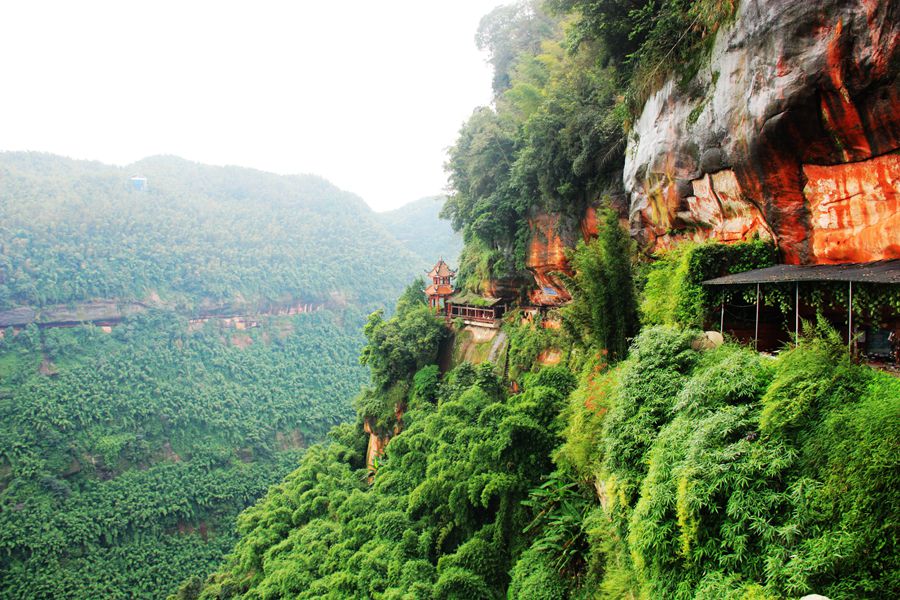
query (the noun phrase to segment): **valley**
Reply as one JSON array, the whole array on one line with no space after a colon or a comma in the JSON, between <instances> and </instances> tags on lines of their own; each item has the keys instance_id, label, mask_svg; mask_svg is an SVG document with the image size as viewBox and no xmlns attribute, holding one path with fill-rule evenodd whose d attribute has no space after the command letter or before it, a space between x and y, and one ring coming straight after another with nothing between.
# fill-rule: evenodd
<instances>
[{"instance_id":1,"label":"valley","mask_svg":"<svg viewBox=\"0 0 900 600\"><path fill-rule=\"evenodd\" d=\"M32 152L0 152L0 598L165 598L172 600L372 599L377 600L835 600L900 598L900 0L787 3L776 0L521 0L488 9L472 34L491 72L490 97L470 111L444 154L445 192L377 213L358 196L313 175L284 175L157 154L123 167ZM441 102L455 97L453 66L434 89L400 88L437 68L452 18L468 6L403 8L403 34L367 18L367 37L347 38L363 8L348 8L337 22L289 22L290 43L328 31L328 46L290 56L289 69L249 60L256 83L303 84L296 96L259 92L258 113L292 108L275 129L288 165L301 148L371 181L420 185L416 161L397 162L411 135L438 125ZM227 51L272 53L279 44L233 44ZM380 128L375 140L359 139L364 113ZM235 129L255 140L264 133L252 118ZM315 146L305 136L324 122L329 135ZM330 95L348 80L366 93ZM366 10L397 16L379 4Z\"/></svg>"}]
</instances>

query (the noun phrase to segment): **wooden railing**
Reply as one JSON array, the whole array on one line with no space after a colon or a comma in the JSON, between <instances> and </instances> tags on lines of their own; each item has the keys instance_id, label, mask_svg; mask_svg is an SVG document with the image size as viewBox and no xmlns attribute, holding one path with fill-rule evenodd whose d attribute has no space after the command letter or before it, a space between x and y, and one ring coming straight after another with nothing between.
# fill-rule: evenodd
<instances>
[{"instance_id":1,"label":"wooden railing","mask_svg":"<svg viewBox=\"0 0 900 600\"><path fill-rule=\"evenodd\" d=\"M493 323L496 319L496 311L492 308L482 308L451 304L449 313L448 314L449 318L461 318L465 320L471 320L475 321L488 322Z\"/></svg>"}]
</instances>

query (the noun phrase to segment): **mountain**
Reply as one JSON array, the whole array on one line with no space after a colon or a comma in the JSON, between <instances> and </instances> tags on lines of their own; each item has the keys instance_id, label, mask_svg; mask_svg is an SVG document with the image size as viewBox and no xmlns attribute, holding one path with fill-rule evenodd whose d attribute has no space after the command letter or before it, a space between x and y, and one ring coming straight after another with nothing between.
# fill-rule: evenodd
<instances>
[{"instance_id":1,"label":"mountain","mask_svg":"<svg viewBox=\"0 0 900 600\"><path fill-rule=\"evenodd\" d=\"M420 270L422 261L391 236L362 200L314 176L278 176L238 167L209 167L173 157L153 157L123 168L41 154L0 153L0 550L0 598L160 598L190 574L212 570L236 542L235 517L295 467L306 446L321 440L330 428L353 417L351 399L369 377L358 361L366 313L387 305Z\"/></svg>"},{"instance_id":2,"label":"mountain","mask_svg":"<svg viewBox=\"0 0 900 600\"><path fill-rule=\"evenodd\" d=\"M463 244L461 235L454 230L448 221L440 219L439 214L446 198L442 196L435 196L420 199L393 210L375 214L381 223L397 240L401 242L424 263L424 268L429 268L442 256L453 265L457 264Z\"/></svg>"},{"instance_id":3,"label":"mountain","mask_svg":"<svg viewBox=\"0 0 900 600\"><path fill-rule=\"evenodd\" d=\"M337 299L358 305L383 304L405 287L415 257L387 233L362 200L314 176L279 176L237 167L209 167L173 157L153 157L123 168L32 153L0 153L0 239L4 240L0 265L0 306L67 304L96 299L148 301L158 297L165 303L193 307L238 304L260 305L293 301L324 302ZM145 178L145 190L136 190L130 179L134 174Z\"/></svg>"},{"instance_id":4,"label":"mountain","mask_svg":"<svg viewBox=\"0 0 900 600\"><path fill-rule=\"evenodd\" d=\"M482 19L475 41L494 67L494 102L474 110L449 152L450 193L444 211L465 239L456 284L464 289L444 326L430 318L421 293L404 293L392 318L374 314L366 324L362 357L372 376L356 401L357 419L305 454L299 467L238 519L240 542L216 572L186 580L169 600L289 598L475 599L743 599L900 597L900 455L900 379L896 377L900 310L898 206L900 1L787 3L776 0L645 2L634 0L528 0L496 8ZM876 261L849 269L820 267L821 263ZM708 280L758 270L725 286ZM864 355L873 337L880 357Z\"/></svg>"}]
</instances>

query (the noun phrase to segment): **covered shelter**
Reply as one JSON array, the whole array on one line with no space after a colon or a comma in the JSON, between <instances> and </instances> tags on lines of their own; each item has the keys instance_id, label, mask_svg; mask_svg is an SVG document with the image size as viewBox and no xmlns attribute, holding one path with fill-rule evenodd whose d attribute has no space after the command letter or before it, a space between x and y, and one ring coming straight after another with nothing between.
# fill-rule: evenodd
<instances>
[{"instance_id":1,"label":"covered shelter","mask_svg":"<svg viewBox=\"0 0 900 600\"><path fill-rule=\"evenodd\" d=\"M499 326L499 320L502 316L506 306L501 299L483 296L467 292L461 292L451 296L447 302L448 309L447 314L448 319L461 318L467 325Z\"/></svg>"},{"instance_id":2,"label":"covered shelter","mask_svg":"<svg viewBox=\"0 0 900 600\"><path fill-rule=\"evenodd\" d=\"M860 332L867 352L876 349L882 354L885 350L885 343L889 337L895 338L900 321L900 315L867 315L862 323L854 323L854 307L853 303L854 285L871 284L890 286L900 286L900 259L860 263L805 265L778 265L724 276L704 281L702 285L714 288L734 286L755 287L753 342L758 348L760 340L761 310L761 293L763 285L793 286L793 332L795 340L800 333L800 317L804 302L801 292L801 285L832 283L847 286L847 300L845 310L847 343L852 345ZM719 328L724 334L726 306L723 295L720 310ZM867 330L860 331L858 325L868 325ZM770 325L764 318L763 326Z\"/></svg>"}]
</instances>

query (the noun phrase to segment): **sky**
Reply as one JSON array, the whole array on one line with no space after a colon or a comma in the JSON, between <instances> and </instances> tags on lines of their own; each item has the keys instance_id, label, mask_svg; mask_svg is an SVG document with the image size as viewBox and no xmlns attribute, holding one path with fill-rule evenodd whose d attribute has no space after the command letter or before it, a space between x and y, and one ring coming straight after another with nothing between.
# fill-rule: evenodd
<instances>
[{"instance_id":1,"label":"sky","mask_svg":"<svg viewBox=\"0 0 900 600\"><path fill-rule=\"evenodd\" d=\"M461 125L476 107L491 102L491 74L486 55L475 48L474 37L480 18L505 0L350 1L346 0L244 1L166 0L68 1L27 0L0 4L0 56L4 57L0 78L0 150L31 150L125 166L150 155L171 154L207 164L244 166L282 174L314 173L364 198L375 210L386 210L447 189L443 163Z\"/></svg>"}]
</instances>

